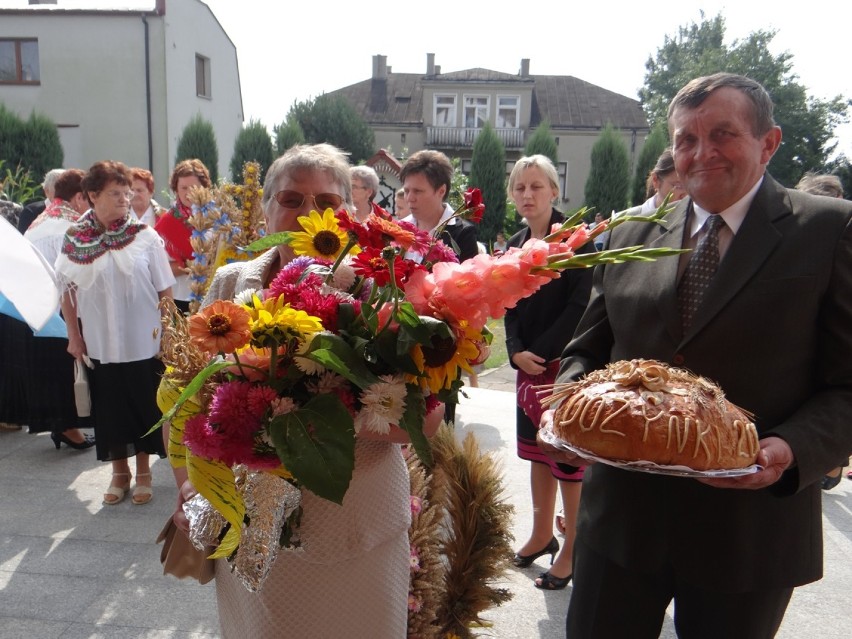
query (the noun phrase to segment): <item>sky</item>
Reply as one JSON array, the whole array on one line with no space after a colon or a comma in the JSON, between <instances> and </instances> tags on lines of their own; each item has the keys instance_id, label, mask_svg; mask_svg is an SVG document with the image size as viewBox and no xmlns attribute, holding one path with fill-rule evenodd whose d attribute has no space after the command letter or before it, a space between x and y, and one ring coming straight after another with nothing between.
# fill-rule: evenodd
<instances>
[{"instance_id":1,"label":"sky","mask_svg":"<svg viewBox=\"0 0 852 639\"><path fill-rule=\"evenodd\" d=\"M827 0L810 12L795 2L692 0L653 0L649 2L576 2L541 0L536 3L435 0L424 2L355 3L336 0L301 2L291 0L205 0L237 48L245 119L258 119L270 129L283 120L292 104L370 78L373 54L384 54L393 72L425 73L427 53L433 53L443 73L477 67L517 74L522 58L529 58L531 74L570 75L634 99L644 82L645 64L669 36L676 36L679 28L701 20L702 10L707 19L721 13L726 22L728 43L761 29L778 31L769 48L774 55L786 51L792 54L793 70L810 95L825 99L840 95L852 100L852 74L848 66L852 1ZM154 0L58 0L59 8L152 8ZM852 158L852 123L839 129L839 150ZM25 7L28 0L0 0L1 7ZM178 3L197 0L166 0Z\"/></svg>"}]
</instances>

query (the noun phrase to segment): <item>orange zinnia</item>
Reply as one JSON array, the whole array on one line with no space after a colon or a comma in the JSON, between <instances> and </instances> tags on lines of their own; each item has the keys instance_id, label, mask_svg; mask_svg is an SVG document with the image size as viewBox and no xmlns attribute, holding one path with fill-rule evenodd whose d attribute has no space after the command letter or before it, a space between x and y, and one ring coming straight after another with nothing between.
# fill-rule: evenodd
<instances>
[{"instance_id":1,"label":"orange zinnia","mask_svg":"<svg viewBox=\"0 0 852 639\"><path fill-rule=\"evenodd\" d=\"M380 217L371 213L367 221L368 228L375 229L395 242L402 248L406 250L410 248L415 240L415 233L404 229L394 222Z\"/></svg>"},{"instance_id":2,"label":"orange zinnia","mask_svg":"<svg viewBox=\"0 0 852 639\"><path fill-rule=\"evenodd\" d=\"M249 313L241 306L231 302L219 300L189 318L189 329L191 340L202 350L209 353L231 353L247 344L251 337Z\"/></svg>"}]
</instances>

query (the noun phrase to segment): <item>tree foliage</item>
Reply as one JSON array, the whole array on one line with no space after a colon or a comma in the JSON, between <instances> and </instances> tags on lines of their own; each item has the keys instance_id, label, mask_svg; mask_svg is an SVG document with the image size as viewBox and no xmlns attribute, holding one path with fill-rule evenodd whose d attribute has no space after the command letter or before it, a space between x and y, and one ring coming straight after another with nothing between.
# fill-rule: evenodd
<instances>
[{"instance_id":1,"label":"tree foliage","mask_svg":"<svg viewBox=\"0 0 852 639\"><path fill-rule=\"evenodd\" d=\"M668 135L666 127L662 122L654 126L646 139L637 159L635 171L632 182L630 204L634 206L641 204L647 199L647 191L646 184L648 175L654 167L660 155L668 144Z\"/></svg>"},{"instance_id":2,"label":"tree foliage","mask_svg":"<svg viewBox=\"0 0 852 639\"><path fill-rule=\"evenodd\" d=\"M275 143L277 154L280 156L290 148L297 145L305 143L305 135L300 125L295 119L289 117L280 125L275 125L274 130Z\"/></svg>"},{"instance_id":3,"label":"tree foliage","mask_svg":"<svg viewBox=\"0 0 852 639\"><path fill-rule=\"evenodd\" d=\"M185 127L178 141L175 160L175 164L186 159L199 159L207 168L214 184L218 181L218 149L215 134L212 123L204 119L198 113Z\"/></svg>"},{"instance_id":4,"label":"tree foliage","mask_svg":"<svg viewBox=\"0 0 852 639\"><path fill-rule=\"evenodd\" d=\"M554 167L558 167L558 147L550 128L549 122L546 120L540 123L533 132L528 140L524 150L524 155L529 156L539 154L546 156L552 161Z\"/></svg>"},{"instance_id":5,"label":"tree foliage","mask_svg":"<svg viewBox=\"0 0 852 639\"><path fill-rule=\"evenodd\" d=\"M15 172L17 166L27 173L29 179L37 185L48 171L62 166L64 155L56 124L45 115L33 111L26 121L0 104L0 162L5 162L7 170Z\"/></svg>"},{"instance_id":6,"label":"tree foliage","mask_svg":"<svg viewBox=\"0 0 852 639\"><path fill-rule=\"evenodd\" d=\"M232 181L238 184L241 180L243 167L246 162L255 161L260 165L260 176L262 180L273 160L273 150L271 138L266 128L260 121L250 120L249 124L244 126L241 130L235 141L234 149L229 167Z\"/></svg>"},{"instance_id":7,"label":"tree foliage","mask_svg":"<svg viewBox=\"0 0 852 639\"><path fill-rule=\"evenodd\" d=\"M666 36L663 44L646 63L645 85L638 93L651 125L665 120L668 105L681 87L694 78L722 71L745 75L762 84L769 93L775 105L775 118L783 133L782 143L769 165L769 170L776 179L788 186L794 186L805 172L822 170L835 147L832 141L834 129L845 120L850 102L840 95L828 101L808 96L805 87L798 82L798 76L792 72L792 54L786 51L774 57L767 48L777 32L773 30L760 30L750 33L744 40L735 40L729 45L725 44L725 21L721 15L706 20L702 14L702 22L680 27L676 37Z\"/></svg>"},{"instance_id":8,"label":"tree foliage","mask_svg":"<svg viewBox=\"0 0 852 639\"><path fill-rule=\"evenodd\" d=\"M291 108L286 120L297 122L303 132L306 142L314 144L319 143L329 143L350 154L350 160L353 165L364 161L373 155L375 148L374 134L367 124L344 97L324 94L314 99L296 103Z\"/></svg>"},{"instance_id":9,"label":"tree foliage","mask_svg":"<svg viewBox=\"0 0 852 639\"><path fill-rule=\"evenodd\" d=\"M610 122L604 128L592 148L590 172L585 185L585 206L593 208L594 212L600 212L607 219L613 211L620 211L626 207L630 180L628 150L621 136Z\"/></svg>"},{"instance_id":10,"label":"tree foliage","mask_svg":"<svg viewBox=\"0 0 852 639\"><path fill-rule=\"evenodd\" d=\"M840 154L826 166L827 172L838 176L843 187L845 199L852 199L852 161L844 154Z\"/></svg>"},{"instance_id":11,"label":"tree foliage","mask_svg":"<svg viewBox=\"0 0 852 639\"><path fill-rule=\"evenodd\" d=\"M486 123L474 142L471 161L470 186L481 189L485 208L484 215L477 228L478 240L489 246L493 243L497 233L503 231L506 207L506 183L505 150L503 144L489 123Z\"/></svg>"}]
</instances>

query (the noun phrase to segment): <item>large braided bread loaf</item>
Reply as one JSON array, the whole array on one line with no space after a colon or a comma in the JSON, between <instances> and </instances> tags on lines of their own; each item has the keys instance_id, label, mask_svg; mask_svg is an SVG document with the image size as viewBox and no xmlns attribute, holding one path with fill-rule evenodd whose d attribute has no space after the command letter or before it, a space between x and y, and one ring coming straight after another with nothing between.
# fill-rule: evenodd
<instances>
[{"instance_id":1,"label":"large braided bread loaf","mask_svg":"<svg viewBox=\"0 0 852 639\"><path fill-rule=\"evenodd\" d=\"M555 389L554 397L563 399L554 416L553 433L565 442L604 458L616 461L647 461L662 465L685 466L695 470L723 470L744 468L754 464L759 449L757 432L748 414L725 399L720 388L707 380L653 360L633 360L613 363L603 370L593 372L580 381Z\"/></svg>"}]
</instances>

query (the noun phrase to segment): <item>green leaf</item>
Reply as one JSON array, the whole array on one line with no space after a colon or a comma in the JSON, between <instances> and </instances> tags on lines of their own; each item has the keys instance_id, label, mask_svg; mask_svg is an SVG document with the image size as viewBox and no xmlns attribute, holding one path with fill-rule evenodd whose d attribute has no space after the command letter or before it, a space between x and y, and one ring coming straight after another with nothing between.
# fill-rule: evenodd
<instances>
[{"instance_id":1,"label":"green leaf","mask_svg":"<svg viewBox=\"0 0 852 639\"><path fill-rule=\"evenodd\" d=\"M165 422L171 420L184 403L194 396L211 376L224 369L234 366L234 362L224 360L220 358L216 358L194 377L191 381L181 393L174 405L171 409L164 413L162 418L150 429L146 435L150 434L158 428Z\"/></svg>"},{"instance_id":2,"label":"green leaf","mask_svg":"<svg viewBox=\"0 0 852 639\"><path fill-rule=\"evenodd\" d=\"M415 341L409 337L403 329L398 332L386 331L378 335L374 341L374 347L381 360L386 363L394 370L414 375L419 375L420 371L409 354L409 352Z\"/></svg>"},{"instance_id":3,"label":"green leaf","mask_svg":"<svg viewBox=\"0 0 852 639\"><path fill-rule=\"evenodd\" d=\"M421 323L421 320L414 307L410 302L402 302L397 309L396 316L397 321L402 325L415 327Z\"/></svg>"},{"instance_id":4,"label":"green leaf","mask_svg":"<svg viewBox=\"0 0 852 639\"><path fill-rule=\"evenodd\" d=\"M314 396L297 411L275 417L269 426L271 439L281 461L298 482L318 496L341 505L350 482L354 468L355 435L353 419L344 405L336 395L326 393Z\"/></svg>"},{"instance_id":5,"label":"green leaf","mask_svg":"<svg viewBox=\"0 0 852 639\"><path fill-rule=\"evenodd\" d=\"M406 407L399 425L408 435L414 449L422 463L428 467L432 467L433 463L430 444L423 431L425 412L425 400L421 390L415 385L407 383Z\"/></svg>"},{"instance_id":6,"label":"green leaf","mask_svg":"<svg viewBox=\"0 0 852 639\"><path fill-rule=\"evenodd\" d=\"M321 334L314 337L309 351L306 355L313 360L338 373L359 387L363 389L379 381L378 377L368 369L365 362L340 335L332 334Z\"/></svg>"},{"instance_id":7,"label":"green leaf","mask_svg":"<svg viewBox=\"0 0 852 639\"><path fill-rule=\"evenodd\" d=\"M283 244L289 244L291 237L291 232L281 232L277 233L274 233L261 238L251 243L242 249L246 251L258 253L270 248Z\"/></svg>"},{"instance_id":8,"label":"green leaf","mask_svg":"<svg viewBox=\"0 0 852 639\"><path fill-rule=\"evenodd\" d=\"M560 260L558 255L552 256L555 260L547 265L549 269L586 268L600 264L614 264L632 261L654 261L659 258L681 254L689 251L689 249L677 249L661 247L657 248L645 248L641 246L635 246L616 249L610 249L593 253L577 254L565 259Z\"/></svg>"}]
</instances>

